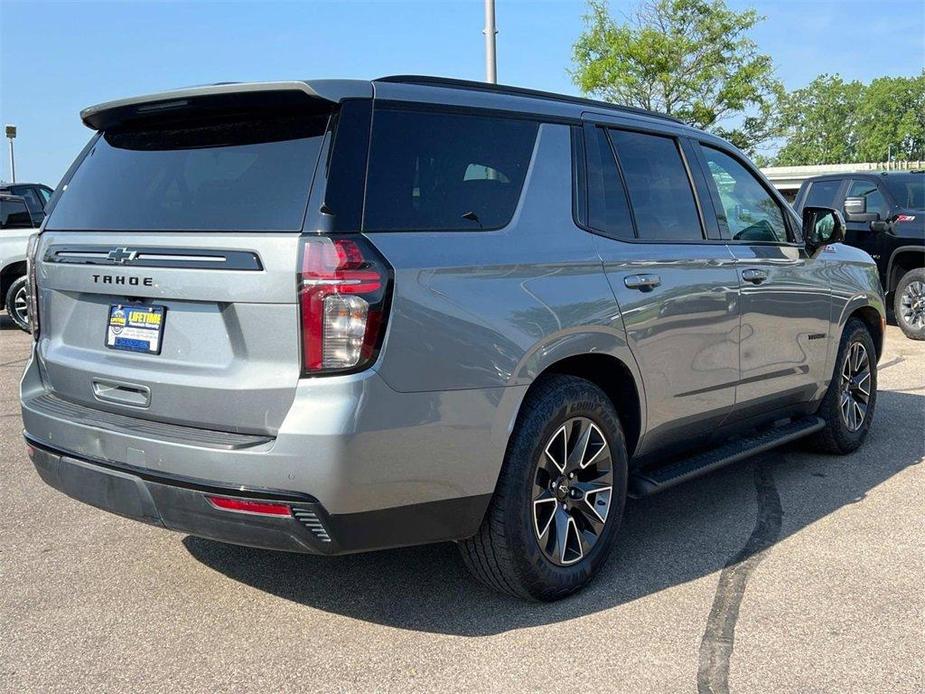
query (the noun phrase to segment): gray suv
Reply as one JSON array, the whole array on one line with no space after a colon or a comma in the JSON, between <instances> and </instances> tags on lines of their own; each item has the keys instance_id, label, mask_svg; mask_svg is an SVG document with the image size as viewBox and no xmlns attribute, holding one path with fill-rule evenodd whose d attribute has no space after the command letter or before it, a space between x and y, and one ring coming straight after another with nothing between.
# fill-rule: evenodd
<instances>
[{"instance_id":1,"label":"gray suv","mask_svg":"<svg viewBox=\"0 0 925 694\"><path fill-rule=\"evenodd\" d=\"M334 554L450 540L458 542L467 566L486 584L523 598L553 600L580 588L601 567L616 540L627 496L644 496L777 445L806 436L823 450L845 454L861 445L875 416L877 361L884 341L884 305L875 266L865 252L840 244L845 224L836 210L807 206L801 220L741 153L722 140L658 114L541 92L434 78L403 76L369 81L308 81L216 85L112 102L84 110L82 120L96 132L54 193L42 232L31 243L29 269L35 347L20 387L25 436L34 465L46 483L83 502L138 520L212 539L278 550Z\"/></svg>"}]
</instances>

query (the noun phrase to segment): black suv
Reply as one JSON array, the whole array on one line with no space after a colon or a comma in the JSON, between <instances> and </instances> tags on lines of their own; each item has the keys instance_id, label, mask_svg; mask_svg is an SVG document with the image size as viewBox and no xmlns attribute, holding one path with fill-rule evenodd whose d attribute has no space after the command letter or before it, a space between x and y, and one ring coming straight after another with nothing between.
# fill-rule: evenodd
<instances>
[{"instance_id":1,"label":"black suv","mask_svg":"<svg viewBox=\"0 0 925 694\"><path fill-rule=\"evenodd\" d=\"M846 243L867 251L877 263L884 292L891 296L896 323L910 339L925 340L925 171L910 172L852 173L828 175L811 178L803 182L794 204L799 213L806 206L826 206L841 210L846 221Z\"/></svg>"}]
</instances>

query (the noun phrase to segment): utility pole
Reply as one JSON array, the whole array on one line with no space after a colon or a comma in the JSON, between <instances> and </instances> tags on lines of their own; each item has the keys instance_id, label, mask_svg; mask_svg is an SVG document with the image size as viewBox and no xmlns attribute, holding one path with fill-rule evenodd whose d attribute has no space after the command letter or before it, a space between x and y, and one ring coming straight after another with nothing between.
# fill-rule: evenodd
<instances>
[{"instance_id":1,"label":"utility pole","mask_svg":"<svg viewBox=\"0 0 925 694\"><path fill-rule=\"evenodd\" d=\"M496 43L495 4L495 0L485 0L485 28L483 32L485 36L486 66L486 82L494 84L497 83Z\"/></svg>"},{"instance_id":2,"label":"utility pole","mask_svg":"<svg viewBox=\"0 0 925 694\"><path fill-rule=\"evenodd\" d=\"M17 130L16 126L12 124L7 124L5 127L5 132L9 142L9 157L11 181L13 183L17 182L16 181L14 151L13 139L15 139Z\"/></svg>"}]
</instances>

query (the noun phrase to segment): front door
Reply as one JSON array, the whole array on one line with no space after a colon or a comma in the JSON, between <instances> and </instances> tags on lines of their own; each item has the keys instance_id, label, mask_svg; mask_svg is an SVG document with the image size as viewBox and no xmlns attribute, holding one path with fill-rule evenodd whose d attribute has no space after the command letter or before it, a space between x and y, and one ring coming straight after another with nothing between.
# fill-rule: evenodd
<instances>
[{"instance_id":1,"label":"front door","mask_svg":"<svg viewBox=\"0 0 925 694\"><path fill-rule=\"evenodd\" d=\"M779 409L811 400L824 380L828 340L838 337L830 334L830 294L823 260L811 257L804 250L781 202L750 169L749 165L731 153L702 144L701 150L714 197L721 228L728 236L728 248L734 257L740 290L739 307L739 343L741 376L736 392L735 420L772 415Z\"/></svg>"},{"instance_id":2,"label":"front door","mask_svg":"<svg viewBox=\"0 0 925 694\"><path fill-rule=\"evenodd\" d=\"M873 181L861 179L852 179L845 192L845 197L857 197L864 198L866 202L866 213L871 219L875 219L877 214L882 221L889 217L889 206L877 183ZM862 221L849 221L846 215L846 243L862 249L872 256L879 263L882 240L882 235L872 230L870 218ZM844 199L838 201L837 207L844 213Z\"/></svg>"}]
</instances>

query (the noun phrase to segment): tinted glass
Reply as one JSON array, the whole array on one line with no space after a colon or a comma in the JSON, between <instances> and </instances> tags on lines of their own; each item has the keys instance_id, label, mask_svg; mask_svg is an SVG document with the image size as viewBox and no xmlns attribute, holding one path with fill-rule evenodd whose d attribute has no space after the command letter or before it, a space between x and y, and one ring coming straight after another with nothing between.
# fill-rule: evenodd
<instances>
[{"instance_id":1,"label":"tinted glass","mask_svg":"<svg viewBox=\"0 0 925 694\"><path fill-rule=\"evenodd\" d=\"M327 170L327 181L325 191L325 205L333 216L333 231L357 231L361 229L365 176L368 156L369 136L372 108L370 99L344 101L338 115Z\"/></svg>"},{"instance_id":2,"label":"tinted glass","mask_svg":"<svg viewBox=\"0 0 925 694\"><path fill-rule=\"evenodd\" d=\"M0 202L0 228L4 229L21 228L33 228L32 218L24 202L19 200L2 199Z\"/></svg>"},{"instance_id":3,"label":"tinted glass","mask_svg":"<svg viewBox=\"0 0 925 694\"><path fill-rule=\"evenodd\" d=\"M36 218L41 219L43 212L43 204L36 190L30 186L12 186L9 191L14 195L21 196L30 212Z\"/></svg>"},{"instance_id":4,"label":"tinted glass","mask_svg":"<svg viewBox=\"0 0 925 694\"><path fill-rule=\"evenodd\" d=\"M612 130L611 134L624 175L634 213L639 239L675 241L679 240L701 240L703 235L694 197L686 169L675 141L671 138L623 131Z\"/></svg>"},{"instance_id":5,"label":"tinted glass","mask_svg":"<svg viewBox=\"0 0 925 694\"><path fill-rule=\"evenodd\" d=\"M600 128L594 128L587 147L588 222L590 227L611 236L618 238L630 239L635 237L626 194L606 132Z\"/></svg>"},{"instance_id":6,"label":"tinted glass","mask_svg":"<svg viewBox=\"0 0 925 694\"><path fill-rule=\"evenodd\" d=\"M841 185L842 181L837 179L835 180L829 180L813 182L810 186L807 196L803 203L803 207L810 206L832 207L837 193Z\"/></svg>"},{"instance_id":7,"label":"tinted glass","mask_svg":"<svg viewBox=\"0 0 925 694\"><path fill-rule=\"evenodd\" d=\"M881 218L886 218L888 214L888 208L885 200L876 183L865 180L853 180L845 197L863 197L866 201L866 213L871 214L875 213L880 214ZM844 211L842 203L842 211Z\"/></svg>"},{"instance_id":8,"label":"tinted glass","mask_svg":"<svg viewBox=\"0 0 925 694\"><path fill-rule=\"evenodd\" d=\"M885 184L899 206L909 209L925 210L925 174L911 174L890 174L883 177Z\"/></svg>"},{"instance_id":9,"label":"tinted glass","mask_svg":"<svg viewBox=\"0 0 925 694\"><path fill-rule=\"evenodd\" d=\"M47 203L51 196L53 191L44 187L40 187L38 190L43 200L43 203Z\"/></svg>"},{"instance_id":10,"label":"tinted glass","mask_svg":"<svg viewBox=\"0 0 925 694\"><path fill-rule=\"evenodd\" d=\"M300 231L312 175L328 117L302 114L277 117L104 133L80 164L54 208L47 227L56 229Z\"/></svg>"},{"instance_id":11,"label":"tinted glass","mask_svg":"<svg viewBox=\"0 0 925 694\"><path fill-rule=\"evenodd\" d=\"M742 241L787 242L788 238L786 226L781 208L753 174L734 158L718 150L707 147L701 147L706 163L719 195L729 233L732 239Z\"/></svg>"},{"instance_id":12,"label":"tinted glass","mask_svg":"<svg viewBox=\"0 0 925 694\"><path fill-rule=\"evenodd\" d=\"M367 181L364 229L370 231L423 230L474 230L500 228L510 221L518 201L531 157L538 127L536 122L483 116L384 109L374 113Z\"/></svg>"}]
</instances>

